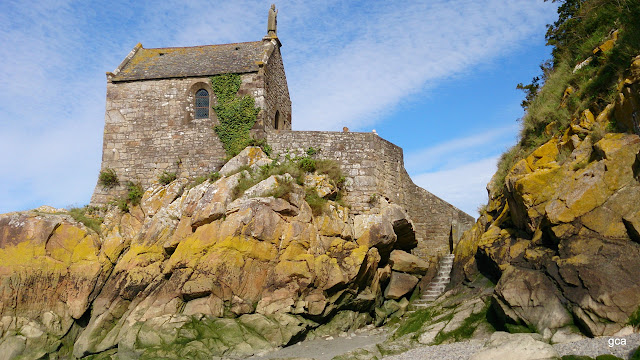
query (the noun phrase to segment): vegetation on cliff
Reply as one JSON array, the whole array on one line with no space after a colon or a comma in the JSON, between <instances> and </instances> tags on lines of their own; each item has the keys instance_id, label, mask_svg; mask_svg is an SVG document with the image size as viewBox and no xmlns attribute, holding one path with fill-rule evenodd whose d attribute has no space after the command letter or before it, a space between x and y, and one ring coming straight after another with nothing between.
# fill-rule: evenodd
<instances>
[{"instance_id":1,"label":"vegetation on cliff","mask_svg":"<svg viewBox=\"0 0 640 360\"><path fill-rule=\"evenodd\" d=\"M562 136L572 124L580 120L585 111L595 115L601 114L615 100L633 59L640 51L640 2L633 0L552 0L561 4L558 9L559 19L549 26L546 34L547 44L553 47L551 59L541 65L542 74L526 85L518 84L518 88L525 91L526 99L521 103L526 112L521 120L522 128L518 144L502 155L494 181L497 190L502 191L507 173L515 163L531 154L535 149L555 136ZM597 132L599 137L603 133L633 131L632 125L617 119L617 114L611 114L591 132Z\"/></svg>"},{"instance_id":2,"label":"vegetation on cliff","mask_svg":"<svg viewBox=\"0 0 640 360\"><path fill-rule=\"evenodd\" d=\"M640 303L640 270L637 265L640 254L640 136L640 2L628 0L559 0L558 21L548 27L547 40L553 46L552 59L541 66L543 74L528 85L518 84L527 93L522 105L525 109L519 143L502 156L498 170L488 187L489 201L473 228L464 235L456 247L452 281L456 283L472 279L480 273L496 284L491 296L491 310L498 326L508 329L529 329L539 333L549 342L562 342L569 338L620 334L638 327L637 315Z\"/></svg>"}]
</instances>

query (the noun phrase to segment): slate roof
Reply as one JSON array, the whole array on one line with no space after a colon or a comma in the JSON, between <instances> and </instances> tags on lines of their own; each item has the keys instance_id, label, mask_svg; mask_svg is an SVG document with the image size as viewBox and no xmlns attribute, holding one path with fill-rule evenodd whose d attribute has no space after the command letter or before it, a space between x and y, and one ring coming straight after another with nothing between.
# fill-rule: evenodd
<instances>
[{"instance_id":1,"label":"slate roof","mask_svg":"<svg viewBox=\"0 0 640 360\"><path fill-rule=\"evenodd\" d=\"M157 48L147 49L140 47L131 59L124 61L116 75L112 77L111 81L128 81L154 79L210 76L219 74L257 72L258 68L256 61L261 61L264 49L262 41L189 47L163 48Z\"/></svg>"}]
</instances>

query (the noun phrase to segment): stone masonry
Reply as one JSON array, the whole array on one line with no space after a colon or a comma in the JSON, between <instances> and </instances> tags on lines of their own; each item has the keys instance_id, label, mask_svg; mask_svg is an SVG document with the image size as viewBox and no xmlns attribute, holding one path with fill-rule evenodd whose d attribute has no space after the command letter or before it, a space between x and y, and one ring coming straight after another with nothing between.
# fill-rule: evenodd
<instances>
[{"instance_id":1,"label":"stone masonry","mask_svg":"<svg viewBox=\"0 0 640 360\"><path fill-rule=\"evenodd\" d=\"M194 114L195 94L200 89L208 90L210 107L218 103L211 87L210 76L228 72L241 73L242 83L237 96L251 95L260 109L254 129L263 131L275 128L291 130L291 104L280 49L281 44L277 38L265 37L262 41L247 43L184 48L145 49L139 43L113 73L107 73L107 93L101 170L114 169L121 184L109 190L97 184L90 202L94 205L104 204L126 193L126 181L138 182L146 188L165 171L174 172L181 177L193 177L207 174L220 168L226 154L213 128L219 122L212 108L207 119L197 119Z\"/></svg>"},{"instance_id":2,"label":"stone masonry","mask_svg":"<svg viewBox=\"0 0 640 360\"><path fill-rule=\"evenodd\" d=\"M414 223L418 245L412 252L423 258L432 260L450 252L449 238L456 244L463 232L473 226L474 218L434 195L414 184L404 168L402 149L372 133L303 131L268 131L266 135L267 142L271 145L275 153L283 154L302 155L310 147L320 151L316 157L334 160L339 163L344 173L350 180L347 184L347 196L345 200L354 212L359 213L371 208L372 195L382 195L391 202L403 206Z\"/></svg>"}]
</instances>

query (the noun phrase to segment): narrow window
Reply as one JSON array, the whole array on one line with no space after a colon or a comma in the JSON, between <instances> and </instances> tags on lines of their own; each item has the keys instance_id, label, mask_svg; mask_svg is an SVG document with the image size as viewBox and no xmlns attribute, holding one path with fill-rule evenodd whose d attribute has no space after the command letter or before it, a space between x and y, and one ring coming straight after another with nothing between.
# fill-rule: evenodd
<instances>
[{"instance_id":1,"label":"narrow window","mask_svg":"<svg viewBox=\"0 0 640 360\"><path fill-rule=\"evenodd\" d=\"M274 119L274 129L276 129L276 131L279 127L280 115L279 111L276 111Z\"/></svg>"},{"instance_id":2,"label":"narrow window","mask_svg":"<svg viewBox=\"0 0 640 360\"><path fill-rule=\"evenodd\" d=\"M196 92L195 99L195 119L205 119L209 117L209 96L208 91L204 89L201 89Z\"/></svg>"}]
</instances>

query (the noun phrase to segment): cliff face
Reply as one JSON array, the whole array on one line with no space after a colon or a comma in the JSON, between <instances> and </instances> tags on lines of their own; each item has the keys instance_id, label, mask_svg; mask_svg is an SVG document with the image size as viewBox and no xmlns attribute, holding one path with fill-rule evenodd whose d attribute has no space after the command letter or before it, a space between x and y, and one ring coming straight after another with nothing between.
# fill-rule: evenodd
<instances>
[{"instance_id":1,"label":"cliff face","mask_svg":"<svg viewBox=\"0 0 640 360\"><path fill-rule=\"evenodd\" d=\"M595 116L587 109L563 133L555 136L513 166L506 175L504 188L489 185L490 202L472 229L465 234L455 250L456 258L453 277L457 283L479 272L497 282L492 299L492 306L504 325L524 325L550 335L559 330L575 331L575 327L588 335L613 335L628 325L640 308L640 138L637 134L638 115L640 111L640 57L636 57L626 77L620 83L616 100ZM603 129L614 119L628 130L623 133L603 133Z\"/></svg>"},{"instance_id":2,"label":"cliff face","mask_svg":"<svg viewBox=\"0 0 640 360\"><path fill-rule=\"evenodd\" d=\"M236 188L272 162L257 148L248 148L220 171L228 176L191 187L184 178L165 185L155 184L145 192L138 206L130 205L127 214L114 206L105 214L100 235L73 220L66 212L48 208L0 215L0 349L6 358L39 358L50 352L62 357L117 353L133 358L243 356L296 341L314 331L323 333L322 327L339 313L340 322L329 325L343 330L370 322L382 323L388 315L406 309L408 297L430 264L408 253L416 244L412 223L403 209L380 198L370 211L355 216L345 207L329 199L321 211L312 208L305 199L313 191L316 198L335 196L335 187L325 174L305 174L299 186L289 174L271 176L249 188L239 198Z\"/></svg>"}]
</instances>

